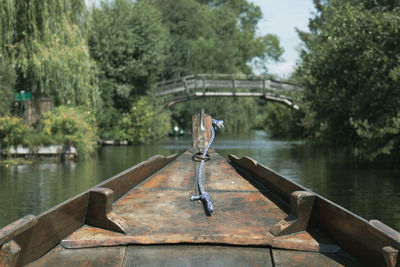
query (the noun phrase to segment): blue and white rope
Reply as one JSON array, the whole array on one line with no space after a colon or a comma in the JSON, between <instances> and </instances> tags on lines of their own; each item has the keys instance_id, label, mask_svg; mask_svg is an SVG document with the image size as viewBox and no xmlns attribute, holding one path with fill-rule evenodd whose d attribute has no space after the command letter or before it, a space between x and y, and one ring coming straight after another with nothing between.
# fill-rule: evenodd
<instances>
[{"instance_id":1,"label":"blue and white rope","mask_svg":"<svg viewBox=\"0 0 400 267\"><path fill-rule=\"evenodd\" d=\"M200 194L200 195L196 196L192 196L191 199L193 201L197 200L201 200L205 205L207 213L210 215L213 213L213 207L210 196L204 189L201 174L202 176L202 171L207 153L214 139L215 135L215 131L216 131L224 127L223 121L221 120L212 119L211 136L211 137L202 155L202 158L198 172L198 177L197 181Z\"/></svg>"}]
</instances>

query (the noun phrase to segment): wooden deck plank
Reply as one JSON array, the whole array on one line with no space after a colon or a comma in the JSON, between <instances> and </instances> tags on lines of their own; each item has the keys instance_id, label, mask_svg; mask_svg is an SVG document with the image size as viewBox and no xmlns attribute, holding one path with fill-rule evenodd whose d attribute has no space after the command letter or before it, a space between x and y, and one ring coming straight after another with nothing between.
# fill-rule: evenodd
<instances>
[{"instance_id":1,"label":"wooden deck plank","mask_svg":"<svg viewBox=\"0 0 400 267\"><path fill-rule=\"evenodd\" d=\"M65 249L59 246L50 252L30 264L26 265L28 267L46 267L50 266L65 267L79 266L92 267L120 267L124 258L126 247L98 248L93 248L77 249L73 250L69 249Z\"/></svg>"},{"instance_id":2,"label":"wooden deck plank","mask_svg":"<svg viewBox=\"0 0 400 267\"><path fill-rule=\"evenodd\" d=\"M215 209L213 216L206 216L201 201L190 201L190 197L195 194L195 183L187 181L195 179L195 167L197 162L193 161L189 152L182 155L172 164L126 194L113 204L113 211L129 225L129 231L124 235L93 227L85 226L62 241L62 245L69 248L139 244L212 243L218 244L257 245L272 246L282 248L318 251L338 251L338 247L318 233L301 232L290 236L274 237L268 231L278 222L288 216L274 201L267 197L245 179L238 175L234 169L221 157L211 152L211 160L206 163L206 186L210 193ZM186 170L191 169L191 173ZM227 189L224 184L228 184Z\"/></svg>"},{"instance_id":3,"label":"wooden deck plank","mask_svg":"<svg viewBox=\"0 0 400 267\"><path fill-rule=\"evenodd\" d=\"M299 266L308 267L319 267L323 266L330 267L356 267L365 266L344 252L342 251L339 253L334 254L310 252L298 251L286 250L272 249L272 255L274 262L274 266L279 267L295 267Z\"/></svg>"},{"instance_id":4,"label":"wooden deck plank","mask_svg":"<svg viewBox=\"0 0 400 267\"><path fill-rule=\"evenodd\" d=\"M255 266L271 267L273 266L268 248L229 247L215 246L193 246L185 245L169 246L132 246L128 247L123 267L138 266L168 267L193 266L199 267L212 266L228 266L235 267L250 266L257 267Z\"/></svg>"}]
</instances>

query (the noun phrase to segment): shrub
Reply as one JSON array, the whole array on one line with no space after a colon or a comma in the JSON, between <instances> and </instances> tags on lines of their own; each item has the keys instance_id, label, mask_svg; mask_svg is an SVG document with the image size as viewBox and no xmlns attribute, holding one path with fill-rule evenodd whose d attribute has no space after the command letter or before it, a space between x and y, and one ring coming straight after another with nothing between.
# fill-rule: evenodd
<instances>
[{"instance_id":1,"label":"shrub","mask_svg":"<svg viewBox=\"0 0 400 267\"><path fill-rule=\"evenodd\" d=\"M0 117L0 145L2 149L8 150L12 146L20 145L24 145L28 144L28 140L26 139L28 132L31 130L29 126L24 125L21 118L5 115L7 116Z\"/></svg>"},{"instance_id":2,"label":"shrub","mask_svg":"<svg viewBox=\"0 0 400 267\"><path fill-rule=\"evenodd\" d=\"M53 109L44 116L43 123L43 130L45 135L54 139L52 140L60 140L64 146L75 146L79 154L86 156L94 151L96 147L98 139L97 134L97 128L94 126L95 124L94 118L91 111L84 110L80 108L64 106L61 106Z\"/></svg>"},{"instance_id":3,"label":"shrub","mask_svg":"<svg viewBox=\"0 0 400 267\"><path fill-rule=\"evenodd\" d=\"M168 113L157 113L155 109L148 101L146 97L141 97L133 103L131 109L130 113L123 114L118 123L116 132L118 136L114 137L121 140L127 140L131 143L136 144L143 143L147 143L158 140L168 134L170 127L170 121Z\"/></svg>"},{"instance_id":4,"label":"shrub","mask_svg":"<svg viewBox=\"0 0 400 267\"><path fill-rule=\"evenodd\" d=\"M264 124L264 128L272 137L277 138L297 138L302 137L304 130L300 123L302 115L299 111L291 109L290 108L278 103L268 103L266 110L265 109L266 114Z\"/></svg>"}]
</instances>

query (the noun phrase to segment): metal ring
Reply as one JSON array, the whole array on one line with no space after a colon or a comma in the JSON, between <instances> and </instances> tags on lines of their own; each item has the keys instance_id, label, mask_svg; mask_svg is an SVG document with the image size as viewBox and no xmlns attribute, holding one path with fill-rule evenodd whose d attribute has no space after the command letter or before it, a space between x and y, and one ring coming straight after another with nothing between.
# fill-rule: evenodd
<instances>
[{"instance_id":1,"label":"metal ring","mask_svg":"<svg viewBox=\"0 0 400 267\"><path fill-rule=\"evenodd\" d=\"M206 161L210 160L210 155L206 154L205 157L203 157L203 153L200 153L200 152L196 154L193 154L193 158L195 161L199 161L199 162L203 160Z\"/></svg>"}]
</instances>

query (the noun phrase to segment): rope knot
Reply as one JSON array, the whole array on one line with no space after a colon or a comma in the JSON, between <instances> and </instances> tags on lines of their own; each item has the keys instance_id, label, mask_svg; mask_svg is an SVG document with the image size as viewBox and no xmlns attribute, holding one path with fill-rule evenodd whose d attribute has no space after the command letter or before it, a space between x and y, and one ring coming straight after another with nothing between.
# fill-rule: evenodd
<instances>
[{"instance_id":1,"label":"rope knot","mask_svg":"<svg viewBox=\"0 0 400 267\"><path fill-rule=\"evenodd\" d=\"M223 120L220 120L212 119L212 123L216 131L220 130L220 129L224 128L224 124Z\"/></svg>"},{"instance_id":2,"label":"rope knot","mask_svg":"<svg viewBox=\"0 0 400 267\"><path fill-rule=\"evenodd\" d=\"M209 214L213 213L213 206L212 204L210 195L205 191L200 195L196 196L192 196L191 199L192 201L201 200L206 206L207 211Z\"/></svg>"}]
</instances>

